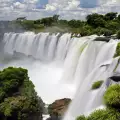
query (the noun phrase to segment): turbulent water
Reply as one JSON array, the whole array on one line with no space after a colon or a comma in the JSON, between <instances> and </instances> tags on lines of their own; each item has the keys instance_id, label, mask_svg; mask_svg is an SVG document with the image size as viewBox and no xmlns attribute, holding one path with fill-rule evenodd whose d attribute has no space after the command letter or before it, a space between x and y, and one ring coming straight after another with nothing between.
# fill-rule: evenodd
<instances>
[{"instance_id":1,"label":"turbulent water","mask_svg":"<svg viewBox=\"0 0 120 120\"><path fill-rule=\"evenodd\" d=\"M50 103L57 99L68 97L74 98L63 120L75 120L76 117L81 114L89 114L89 112L103 105L102 101L102 97L104 92L106 88L106 79L113 74L113 70L115 69L118 59L119 58L113 59L117 44L117 40L113 40L111 39L109 43L98 41L93 40L98 36L94 35L85 37L77 38L71 38L71 34L68 33L64 34L55 34L43 33L35 34L31 32L26 32L24 33L5 33L2 41L3 47L3 51L1 52L1 56L5 56L1 59L1 68L4 68L8 66L17 66L23 67L28 69L30 78L33 82L39 95L41 96L46 103ZM103 80L105 81L101 88L97 90L92 91L91 89L92 83L99 80Z\"/></svg>"}]
</instances>

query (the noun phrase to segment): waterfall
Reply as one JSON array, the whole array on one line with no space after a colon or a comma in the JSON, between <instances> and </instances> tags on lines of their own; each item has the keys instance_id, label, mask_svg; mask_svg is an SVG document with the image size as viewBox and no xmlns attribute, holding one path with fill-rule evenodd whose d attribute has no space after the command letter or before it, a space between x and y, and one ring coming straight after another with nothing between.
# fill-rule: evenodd
<instances>
[{"instance_id":1,"label":"waterfall","mask_svg":"<svg viewBox=\"0 0 120 120\"><path fill-rule=\"evenodd\" d=\"M16 52L21 53L27 56L31 56L36 59L42 60L42 61L46 60L50 61L54 59L64 60L65 56L66 56L67 48L68 45L71 37L71 34L67 34L69 33L64 34L59 38L58 39L58 34L54 34L50 35L49 33L41 33L37 34L37 35L32 32L26 32L24 33L5 33L4 36L3 41L5 45L4 47L4 51L9 54L12 54L13 56L14 52Z\"/></svg>"},{"instance_id":2,"label":"waterfall","mask_svg":"<svg viewBox=\"0 0 120 120\"><path fill-rule=\"evenodd\" d=\"M16 54L22 54L27 57L19 56L16 61L13 57L12 61L5 63L4 67L11 66L9 65L15 66L19 66L27 68L31 79L35 85L37 91L40 96L46 101L50 103L56 99L64 97L69 97L74 98L67 112L64 117L64 120L75 120L76 117L82 114L87 115L91 111L103 105L102 97L106 89L106 79L113 74L113 70L115 69L118 59L119 58L113 58L116 48L117 44L117 40L110 40L109 42L95 41L93 40L98 36L96 35L89 36L78 38L71 38L71 33L60 34L40 33L36 34L32 32L27 32L23 33L5 33L3 39L4 55L8 55L13 56ZM96 90L91 90L92 84L97 80L102 80L105 82L100 89Z\"/></svg>"}]
</instances>

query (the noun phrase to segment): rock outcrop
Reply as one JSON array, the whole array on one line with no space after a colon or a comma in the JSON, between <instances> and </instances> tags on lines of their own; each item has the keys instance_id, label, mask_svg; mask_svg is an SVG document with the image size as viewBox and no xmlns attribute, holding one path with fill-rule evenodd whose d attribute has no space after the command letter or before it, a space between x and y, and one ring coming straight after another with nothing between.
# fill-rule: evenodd
<instances>
[{"instance_id":1,"label":"rock outcrop","mask_svg":"<svg viewBox=\"0 0 120 120\"><path fill-rule=\"evenodd\" d=\"M56 101L49 105L48 110L49 113L51 117L46 120L60 120L65 113L67 109L69 104L70 104L71 100L72 99L66 98L58 100L56 100Z\"/></svg>"}]
</instances>

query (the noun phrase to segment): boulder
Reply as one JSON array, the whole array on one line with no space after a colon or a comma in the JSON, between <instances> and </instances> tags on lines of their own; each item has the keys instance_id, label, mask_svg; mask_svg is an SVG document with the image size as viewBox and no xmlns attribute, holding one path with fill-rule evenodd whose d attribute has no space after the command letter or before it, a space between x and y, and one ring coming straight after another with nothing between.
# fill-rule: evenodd
<instances>
[{"instance_id":1,"label":"boulder","mask_svg":"<svg viewBox=\"0 0 120 120\"><path fill-rule=\"evenodd\" d=\"M57 100L48 106L48 110L49 114L53 115L57 115L56 114L60 116L63 116L67 109L69 104L70 104L71 100L72 99L66 98L58 100Z\"/></svg>"}]
</instances>

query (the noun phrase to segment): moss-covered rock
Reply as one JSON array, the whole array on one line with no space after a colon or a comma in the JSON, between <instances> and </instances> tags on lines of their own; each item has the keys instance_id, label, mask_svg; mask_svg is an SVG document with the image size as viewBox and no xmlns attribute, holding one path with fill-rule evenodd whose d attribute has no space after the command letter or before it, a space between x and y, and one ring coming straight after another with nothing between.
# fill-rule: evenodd
<instances>
[{"instance_id":1,"label":"moss-covered rock","mask_svg":"<svg viewBox=\"0 0 120 120\"><path fill-rule=\"evenodd\" d=\"M42 100L38 97L36 92L35 91L33 83L29 80L28 73L26 69L20 68L16 68L10 67L6 69L5 69L2 71L0 71L0 120L42 120L42 113L44 108L44 104Z\"/></svg>"},{"instance_id":2,"label":"moss-covered rock","mask_svg":"<svg viewBox=\"0 0 120 120\"><path fill-rule=\"evenodd\" d=\"M104 81L103 80L99 80L101 81L94 82L91 89L94 90L100 88Z\"/></svg>"},{"instance_id":3,"label":"moss-covered rock","mask_svg":"<svg viewBox=\"0 0 120 120\"><path fill-rule=\"evenodd\" d=\"M108 88L104 95L104 101L107 106L110 107L118 109L120 109L120 85L118 84L114 85L113 85Z\"/></svg>"}]
</instances>

